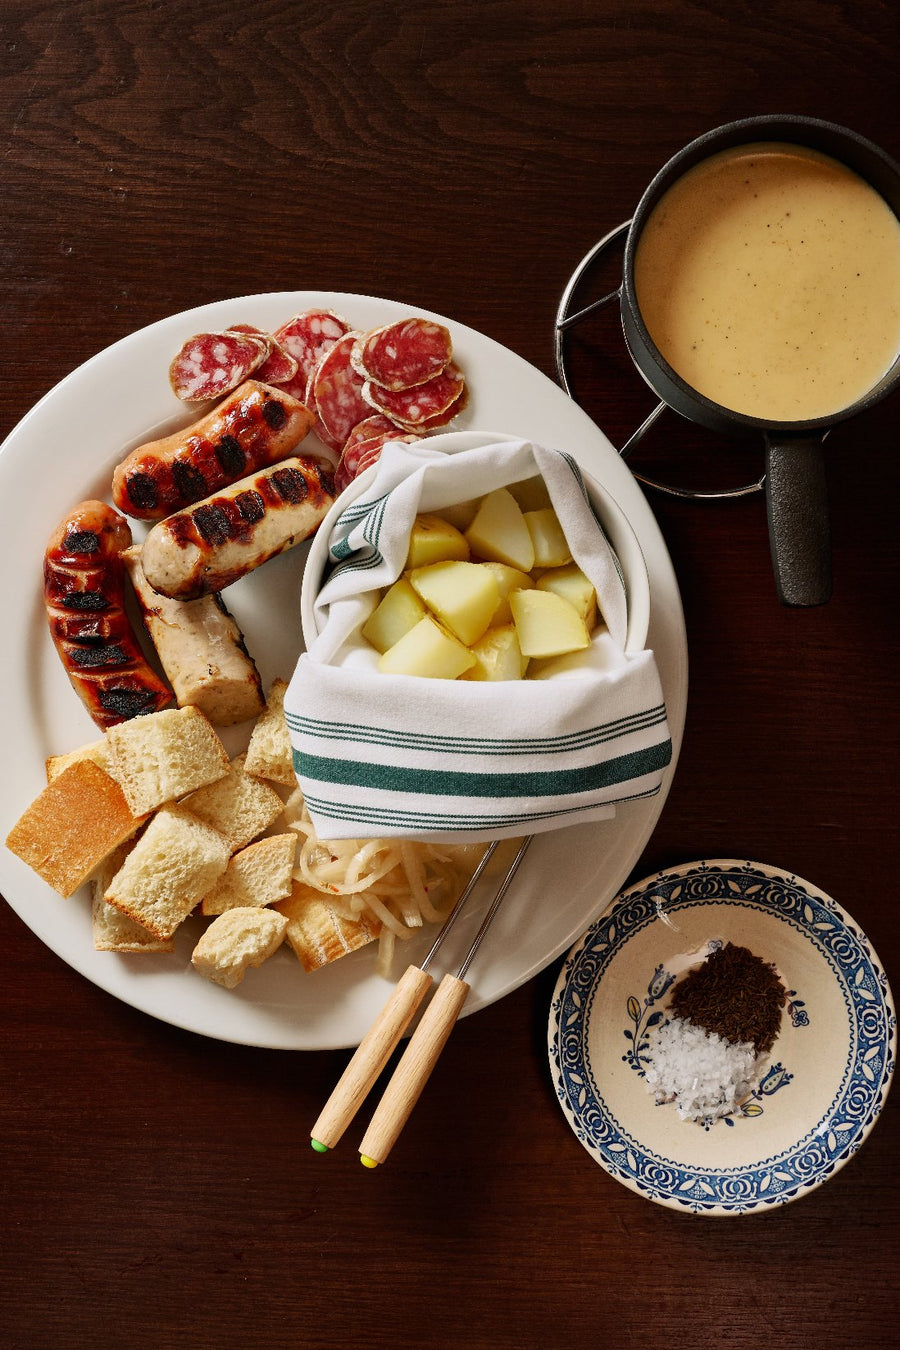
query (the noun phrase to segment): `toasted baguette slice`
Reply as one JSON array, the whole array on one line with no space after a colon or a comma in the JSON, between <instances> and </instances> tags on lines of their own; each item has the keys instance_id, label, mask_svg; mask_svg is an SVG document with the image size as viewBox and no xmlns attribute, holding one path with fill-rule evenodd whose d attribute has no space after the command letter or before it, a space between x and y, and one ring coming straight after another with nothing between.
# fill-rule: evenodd
<instances>
[{"instance_id":1,"label":"toasted baguette slice","mask_svg":"<svg viewBox=\"0 0 900 1350\"><path fill-rule=\"evenodd\" d=\"M135 832L144 818L132 812L121 787L111 776L88 758L69 764L34 800L7 836L6 846L66 898L75 892L112 852Z\"/></svg>"},{"instance_id":2,"label":"toasted baguette slice","mask_svg":"<svg viewBox=\"0 0 900 1350\"><path fill-rule=\"evenodd\" d=\"M218 915L232 908L267 906L290 895L293 881L292 875L297 845L297 836L295 832L270 836L251 844L232 857L224 874L203 899L201 910L204 915Z\"/></svg>"},{"instance_id":3,"label":"toasted baguette slice","mask_svg":"<svg viewBox=\"0 0 900 1350\"><path fill-rule=\"evenodd\" d=\"M265 710L258 719L252 732L244 768L248 774L283 784L292 788L296 787L297 781L293 765L293 756L289 733L284 714L284 698L288 685L283 679L275 679L269 691Z\"/></svg>"},{"instance_id":4,"label":"toasted baguette slice","mask_svg":"<svg viewBox=\"0 0 900 1350\"><path fill-rule=\"evenodd\" d=\"M179 806L160 808L104 892L105 900L161 940L168 939L226 870L231 851L226 838Z\"/></svg>"},{"instance_id":5,"label":"toasted baguette slice","mask_svg":"<svg viewBox=\"0 0 900 1350\"><path fill-rule=\"evenodd\" d=\"M259 779L248 775L244 770L245 756L241 755L233 760L228 774L191 794L182 800L181 805L224 835L228 839L233 852L243 848L270 826L281 813L284 805L281 798L275 790Z\"/></svg>"},{"instance_id":6,"label":"toasted baguette slice","mask_svg":"<svg viewBox=\"0 0 900 1350\"><path fill-rule=\"evenodd\" d=\"M153 936L148 930L107 903L103 897L113 877L120 868L132 846L129 842L120 847L104 861L91 881L92 901L92 927L95 950L141 954L148 953L171 952L175 949L173 940L161 940Z\"/></svg>"},{"instance_id":7,"label":"toasted baguette slice","mask_svg":"<svg viewBox=\"0 0 900 1350\"><path fill-rule=\"evenodd\" d=\"M68 753L47 758L45 765L48 782L52 782L61 772L71 764L87 759L95 763L109 774L110 770L108 749L105 737L79 747Z\"/></svg>"},{"instance_id":8,"label":"toasted baguette slice","mask_svg":"<svg viewBox=\"0 0 900 1350\"><path fill-rule=\"evenodd\" d=\"M231 909L216 918L203 935L192 954L192 965L204 976L228 989L233 988L242 981L248 968L257 967L273 955L282 942L288 920L270 909L245 907Z\"/></svg>"},{"instance_id":9,"label":"toasted baguette slice","mask_svg":"<svg viewBox=\"0 0 900 1350\"><path fill-rule=\"evenodd\" d=\"M205 715L194 707L165 710L119 724L107 732L111 773L120 783L133 812L147 812L174 801L207 784L223 777L229 771L230 761L224 746Z\"/></svg>"},{"instance_id":10,"label":"toasted baguette slice","mask_svg":"<svg viewBox=\"0 0 900 1350\"><path fill-rule=\"evenodd\" d=\"M369 943L378 937L381 925L371 918L361 917L357 920L347 919L338 914L325 895L303 883L295 880L290 897L275 904L274 908L288 919L285 937L307 972L320 968Z\"/></svg>"}]
</instances>

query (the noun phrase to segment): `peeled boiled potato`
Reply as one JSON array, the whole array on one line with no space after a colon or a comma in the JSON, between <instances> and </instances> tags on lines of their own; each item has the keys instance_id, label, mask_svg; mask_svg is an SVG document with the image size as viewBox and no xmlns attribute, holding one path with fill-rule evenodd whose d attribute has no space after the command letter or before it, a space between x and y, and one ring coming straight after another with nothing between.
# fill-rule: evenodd
<instances>
[{"instance_id":1,"label":"peeled boiled potato","mask_svg":"<svg viewBox=\"0 0 900 1350\"><path fill-rule=\"evenodd\" d=\"M546 678L581 666L599 617L595 587L573 558L543 478L536 476L469 501L418 516L411 531L405 571L387 591L360 631L380 654L380 671L436 678L493 681Z\"/></svg>"},{"instance_id":2,"label":"peeled boiled potato","mask_svg":"<svg viewBox=\"0 0 900 1350\"><path fill-rule=\"evenodd\" d=\"M571 561L572 555L560 523L552 506L536 510L524 512L524 518L532 540L535 567L559 567Z\"/></svg>"},{"instance_id":3,"label":"peeled boiled potato","mask_svg":"<svg viewBox=\"0 0 900 1350\"><path fill-rule=\"evenodd\" d=\"M529 531L520 507L508 489L502 488L487 494L483 499L474 520L464 534L471 551L480 558L504 563L523 572L530 572L534 565L534 549Z\"/></svg>"},{"instance_id":4,"label":"peeled boiled potato","mask_svg":"<svg viewBox=\"0 0 900 1350\"><path fill-rule=\"evenodd\" d=\"M489 629L470 649L476 664L465 672L461 678L477 681L519 680L523 678L528 664L520 649L515 628L512 624Z\"/></svg>"},{"instance_id":5,"label":"peeled boiled potato","mask_svg":"<svg viewBox=\"0 0 900 1350\"><path fill-rule=\"evenodd\" d=\"M435 514L424 513L417 516L410 533L409 550L406 562L406 569L415 568L445 560L468 560L471 552L464 536L451 522Z\"/></svg>"},{"instance_id":6,"label":"peeled boiled potato","mask_svg":"<svg viewBox=\"0 0 900 1350\"><path fill-rule=\"evenodd\" d=\"M425 606L406 578L401 578L386 591L378 605L361 629L362 635L380 652L384 652L393 645L425 616Z\"/></svg>"},{"instance_id":7,"label":"peeled boiled potato","mask_svg":"<svg viewBox=\"0 0 900 1350\"><path fill-rule=\"evenodd\" d=\"M583 649L590 645L590 637L583 618L569 601L551 591L535 589L511 592L510 604L521 651L525 657L550 657Z\"/></svg>"},{"instance_id":8,"label":"peeled boiled potato","mask_svg":"<svg viewBox=\"0 0 900 1350\"><path fill-rule=\"evenodd\" d=\"M486 567L472 562L450 560L415 569L408 574L411 587L449 631L467 645L476 642L486 631L499 602L499 590L496 578Z\"/></svg>"},{"instance_id":9,"label":"peeled boiled potato","mask_svg":"<svg viewBox=\"0 0 900 1350\"><path fill-rule=\"evenodd\" d=\"M486 561L480 565L489 571L496 577L499 593L499 602L490 622L490 627L494 628L511 623L512 619L508 598L511 590L532 588L535 584L530 575L504 563Z\"/></svg>"},{"instance_id":10,"label":"peeled boiled potato","mask_svg":"<svg viewBox=\"0 0 900 1350\"><path fill-rule=\"evenodd\" d=\"M590 631L595 625L597 620L597 600L594 586L577 564L573 563L544 573L536 583L538 589L553 591L571 602L581 615Z\"/></svg>"},{"instance_id":11,"label":"peeled boiled potato","mask_svg":"<svg viewBox=\"0 0 900 1350\"><path fill-rule=\"evenodd\" d=\"M381 656L378 665L382 673L405 674L432 678L455 679L475 664L475 658L468 649L427 615Z\"/></svg>"}]
</instances>

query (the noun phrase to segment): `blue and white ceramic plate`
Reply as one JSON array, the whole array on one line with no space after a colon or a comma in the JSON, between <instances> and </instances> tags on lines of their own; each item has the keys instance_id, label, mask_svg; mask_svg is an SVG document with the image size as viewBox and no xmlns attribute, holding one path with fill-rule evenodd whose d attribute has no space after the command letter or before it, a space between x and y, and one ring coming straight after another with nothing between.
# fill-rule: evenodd
<instances>
[{"instance_id":1,"label":"blue and white ceramic plate","mask_svg":"<svg viewBox=\"0 0 900 1350\"><path fill-rule=\"evenodd\" d=\"M639 1194L668 1207L713 1215L740 1215L796 1200L824 1182L854 1155L871 1129L886 1099L896 1056L896 1015L887 978L867 938L840 905L808 882L763 864L737 860L696 862L647 878L624 893L569 952L553 996L549 1029L550 1064L562 1109L579 1141L611 1176ZM756 1088L730 1116L708 1123L681 1120L673 1103L658 1104L644 1077L648 1041L664 1016L674 979L724 940L746 947L776 967L788 993L778 1039L760 1069Z\"/></svg>"}]
</instances>

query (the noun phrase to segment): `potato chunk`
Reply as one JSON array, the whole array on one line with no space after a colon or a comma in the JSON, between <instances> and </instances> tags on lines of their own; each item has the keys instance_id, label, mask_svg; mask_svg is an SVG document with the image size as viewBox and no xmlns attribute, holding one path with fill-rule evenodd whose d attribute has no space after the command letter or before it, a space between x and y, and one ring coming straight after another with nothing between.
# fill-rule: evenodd
<instances>
[{"instance_id":1,"label":"potato chunk","mask_svg":"<svg viewBox=\"0 0 900 1350\"><path fill-rule=\"evenodd\" d=\"M519 680L524 677L528 661L522 654L518 641L515 628L511 623L501 627L492 627L470 649L476 663L471 669L465 672L462 678L477 681Z\"/></svg>"},{"instance_id":2,"label":"potato chunk","mask_svg":"<svg viewBox=\"0 0 900 1350\"><path fill-rule=\"evenodd\" d=\"M513 622L508 601L508 596L512 590L530 588L534 587L534 582L528 574L503 563L487 561L480 565L492 572L497 580L500 600L489 625L492 629Z\"/></svg>"},{"instance_id":3,"label":"potato chunk","mask_svg":"<svg viewBox=\"0 0 900 1350\"><path fill-rule=\"evenodd\" d=\"M521 509L509 491L504 488L489 493L483 498L475 518L465 534L472 552L479 558L505 563L524 572L530 572L534 564L534 550L530 534Z\"/></svg>"},{"instance_id":4,"label":"potato chunk","mask_svg":"<svg viewBox=\"0 0 900 1350\"><path fill-rule=\"evenodd\" d=\"M569 601L551 591L535 589L531 590L519 590L510 594L510 603L521 652L528 657L542 657L554 656L586 648L591 641L583 618Z\"/></svg>"},{"instance_id":5,"label":"potato chunk","mask_svg":"<svg viewBox=\"0 0 900 1350\"><path fill-rule=\"evenodd\" d=\"M362 627L362 635L382 654L424 617L426 608L406 578L401 578L386 590L379 604Z\"/></svg>"},{"instance_id":6,"label":"potato chunk","mask_svg":"<svg viewBox=\"0 0 900 1350\"><path fill-rule=\"evenodd\" d=\"M524 512L524 518L531 537L534 550L534 566L539 567L558 567L570 562L572 555L561 525L552 506L538 510Z\"/></svg>"},{"instance_id":7,"label":"potato chunk","mask_svg":"<svg viewBox=\"0 0 900 1350\"><path fill-rule=\"evenodd\" d=\"M404 570L418 567L445 560L468 560L471 552L464 536L456 526L434 514L422 513L417 516L410 534L408 554Z\"/></svg>"},{"instance_id":8,"label":"potato chunk","mask_svg":"<svg viewBox=\"0 0 900 1350\"><path fill-rule=\"evenodd\" d=\"M538 589L552 591L560 595L574 605L584 620L589 630L593 629L597 621L597 598L594 586L577 564L571 564L546 572L537 582Z\"/></svg>"},{"instance_id":9,"label":"potato chunk","mask_svg":"<svg viewBox=\"0 0 900 1350\"><path fill-rule=\"evenodd\" d=\"M473 643L486 631L499 602L499 590L496 578L485 566L476 563L450 560L413 570L409 575L411 586L425 604L450 631L466 645Z\"/></svg>"},{"instance_id":10,"label":"potato chunk","mask_svg":"<svg viewBox=\"0 0 900 1350\"><path fill-rule=\"evenodd\" d=\"M434 678L455 679L475 663L475 658L468 649L427 615L379 658L379 668L383 673L404 674Z\"/></svg>"}]
</instances>

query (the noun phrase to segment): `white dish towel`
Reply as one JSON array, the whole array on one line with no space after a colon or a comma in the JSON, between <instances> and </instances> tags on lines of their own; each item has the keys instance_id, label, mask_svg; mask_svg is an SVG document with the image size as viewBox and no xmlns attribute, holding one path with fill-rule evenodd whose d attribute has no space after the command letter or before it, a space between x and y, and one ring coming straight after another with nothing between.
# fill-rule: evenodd
<instances>
[{"instance_id":1,"label":"white dish towel","mask_svg":"<svg viewBox=\"0 0 900 1350\"><path fill-rule=\"evenodd\" d=\"M620 565L591 508L581 475L572 456L525 441L485 436L484 442L451 454L439 450L441 437L411 445L387 443L367 488L337 517L328 542L331 568L314 603L318 636L299 660L284 701L297 775L320 839L399 837L462 842L522 835L610 817L618 804L657 794L672 751L662 690L652 651L626 653L627 601ZM417 512L437 510L541 473L575 559L594 584L606 626L596 634L580 670L550 679L495 682L451 681L379 673L376 654L358 634L384 587L396 580L405 564L410 530Z\"/></svg>"}]
</instances>

